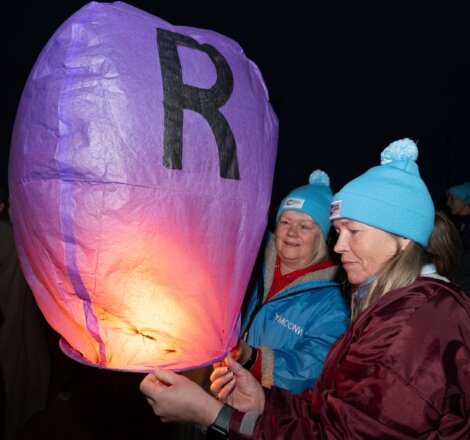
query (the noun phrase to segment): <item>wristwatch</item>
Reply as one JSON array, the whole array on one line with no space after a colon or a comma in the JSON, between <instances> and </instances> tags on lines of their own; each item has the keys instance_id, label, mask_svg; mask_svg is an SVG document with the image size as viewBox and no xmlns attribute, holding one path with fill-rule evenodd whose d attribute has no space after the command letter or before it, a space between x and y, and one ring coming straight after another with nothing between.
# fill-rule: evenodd
<instances>
[{"instance_id":1,"label":"wristwatch","mask_svg":"<svg viewBox=\"0 0 470 440\"><path fill-rule=\"evenodd\" d=\"M208 427L206 435L206 440L220 440L228 438L228 434L230 421L232 415L235 410L233 407L225 403L219 412L214 422Z\"/></svg>"},{"instance_id":2,"label":"wristwatch","mask_svg":"<svg viewBox=\"0 0 470 440\"><path fill-rule=\"evenodd\" d=\"M250 358L242 365L245 369L250 370L256 362L258 354L258 352L257 348L251 346L252 351L251 352Z\"/></svg>"}]
</instances>

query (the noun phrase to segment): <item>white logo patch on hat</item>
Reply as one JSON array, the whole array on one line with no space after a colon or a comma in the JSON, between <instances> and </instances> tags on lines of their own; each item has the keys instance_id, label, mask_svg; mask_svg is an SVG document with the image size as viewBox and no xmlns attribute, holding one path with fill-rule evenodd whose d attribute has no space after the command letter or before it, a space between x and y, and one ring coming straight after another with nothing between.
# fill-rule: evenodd
<instances>
[{"instance_id":1,"label":"white logo patch on hat","mask_svg":"<svg viewBox=\"0 0 470 440\"><path fill-rule=\"evenodd\" d=\"M300 209L303 207L305 200L306 199L291 198L287 198L282 208L293 208Z\"/></svg>"},{"instance_id":2,"label":"white logo patch on hat","mask_svg":"<svg viewBox=\"0 0 470 440\"><path fill-rule=\"evenodd\" d=\"M330 208L330 213L329 218L331 219L342 216L341 215L341 212L343 200L338 200L338 201L332 202Z\"/></svg>"}]
</instances>

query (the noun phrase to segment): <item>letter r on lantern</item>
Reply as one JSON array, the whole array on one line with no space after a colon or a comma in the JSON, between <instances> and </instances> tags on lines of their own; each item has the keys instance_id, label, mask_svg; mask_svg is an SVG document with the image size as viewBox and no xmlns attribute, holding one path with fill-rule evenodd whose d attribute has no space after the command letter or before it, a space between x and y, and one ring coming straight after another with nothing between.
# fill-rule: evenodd
<instances>
[{"instance_id":1,"label":"letter r on lantern","mask_svg":"<svg viewBox=\"0 0 470 440\"><path fill-rule=\"evenodd\" d=\"M225 117L219 110L228 100L233 90L233 75L229 65L220 52L209 44L200 44L190 37L164 29L157 28L157 42L162 75L164 118L164 132L163 163L166 168L173 169L182 169L182 158L183 110L188 109L201 114L207 121L214 135L218 148L220 174L221 178L240 180L236 144L232 131ZM189 85L183 83L181 64L177 49L178 45L199 50L207 54L215 66L217 77L215 84L207 90Z\"/></svg>"}]
</instances>

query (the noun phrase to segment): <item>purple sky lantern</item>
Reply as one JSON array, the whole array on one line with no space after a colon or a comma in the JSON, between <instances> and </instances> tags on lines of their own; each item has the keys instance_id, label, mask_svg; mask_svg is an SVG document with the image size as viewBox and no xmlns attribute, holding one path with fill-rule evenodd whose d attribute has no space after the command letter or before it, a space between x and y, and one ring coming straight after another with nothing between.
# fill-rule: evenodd
<instances>
[{"instance_id":1,"label":"purple sky lantern","mask_svg":"<svg viewBox=\"0 0 470 440\"><path fill-rule=\"evenodd\" d=\"M51 326L62 335L61 346L65 353L80 362L105 368L146 372L157 366L182 370L217 362L237 343L239 309L266 225L277 148L278 122L268 100L268 94L260 73L236 42L213 31L171 25L159 18L123 3L90 3L79 10L57 30L39 56L25 86L15 122L9 166L9 183L13 223L22 267L42 311Z\"/></svg>"}]
</instances>

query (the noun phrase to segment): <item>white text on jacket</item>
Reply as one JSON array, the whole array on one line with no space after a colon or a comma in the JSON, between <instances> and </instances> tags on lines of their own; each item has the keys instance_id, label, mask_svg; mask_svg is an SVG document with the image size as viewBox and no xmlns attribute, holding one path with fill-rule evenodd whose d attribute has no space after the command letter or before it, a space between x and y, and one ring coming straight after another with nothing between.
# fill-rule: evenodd
<instances>
[{"instance_id":1,"label":"white text on jacket","mask_svg":"<svg viewBox=\"0 0 470 440\"><path fill-rule=\"evenodd\" d=\"M285 327L291 331L301 336L303 335L303 328L284 317L276 312L275 321L276 322L281 325Z\"/></svg>"}]
</instances>

